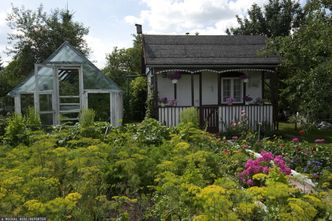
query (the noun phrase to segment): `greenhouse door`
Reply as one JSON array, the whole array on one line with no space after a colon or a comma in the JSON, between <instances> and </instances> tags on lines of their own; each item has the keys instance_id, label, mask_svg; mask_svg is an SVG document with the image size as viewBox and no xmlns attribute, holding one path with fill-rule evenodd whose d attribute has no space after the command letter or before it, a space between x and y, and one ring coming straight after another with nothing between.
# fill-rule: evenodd
<instances>
[{"instance_id":1,"label":"greenhouse door","mask_svg":"<svg viewBox=\"0 0 332 221\"><path fill-rule=\"evenodd\" d=\"M55 103L54 97L55 99L54 84L54 67L49 65L45 65L35 64L35 88L33 96L35 111L39 112L41 121L43 125L51 125L56 124L55 117L56 112L55 109Z\"/></svg>"},{"instance_id":2,"label":"greenhouse door","mask_svg":"<svg viewBox=\"0 0 332 221\"><path fill-rule=\"evenodd\" d=\"M57 102L56 115L60 117L57 118L58 123L62 123L69 122L74 123L78 121L79 114L81 105L81 100L82 84L82 76L80 67L72 67L61 67L56 68L56 88L57 88L56 92Z\"/></svg>"}]
</instances>

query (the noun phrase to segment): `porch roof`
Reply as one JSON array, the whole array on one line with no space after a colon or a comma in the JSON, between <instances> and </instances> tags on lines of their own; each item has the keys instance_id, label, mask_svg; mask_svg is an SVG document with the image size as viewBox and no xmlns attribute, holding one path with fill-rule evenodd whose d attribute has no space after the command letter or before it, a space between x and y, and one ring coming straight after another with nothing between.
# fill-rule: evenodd
<instances>
[{"instance_id":1,"label":"porch roof","mask_svg":"<svg viewBox=\"0 0 332 221\"><path fill-rule=\"evenodd\" d=\"M266 47L266 37L262 36L250 36L238 35L234 36L220 35L143 35L143 45L145 65L149 67L232 67L269 67L274 68L281 62L277 56L263 56L258 53Z\"/></svg>"}]
</instances>

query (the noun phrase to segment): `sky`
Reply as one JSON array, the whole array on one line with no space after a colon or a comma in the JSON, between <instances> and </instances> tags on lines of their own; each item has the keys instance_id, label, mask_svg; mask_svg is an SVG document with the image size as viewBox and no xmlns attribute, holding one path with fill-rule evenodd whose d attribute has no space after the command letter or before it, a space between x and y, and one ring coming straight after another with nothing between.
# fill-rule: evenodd
<instances>
[{"instance_id":1,"label":"sky","mask_svg":"<svg viewBox=\"0 0 332 221\"><path fill-rule=\"evenodd\" d=\"M7 35L14 30L9 29L6 20L7 14L11 12L11 5L18 7L23 7L34 10L42 3L46 12L56 8L63 9L67 8L74 13L74 20L89 28L89 33L85 38L92 51L88 58L100 68L104 67L106 63L106 55L112 52L114 47L123 48L127 48L132 46L133 38L132 34L136 34L135 23L143 24L143 33L148 34L184 34L188 32L192 34L198 33L204 35L210 34L217 35L225 34L226 27L233 27L237 25L236 19L236 15L244 16L252 4L255 3L261 6L269 0L164 0L55 0L0 0L0 55L5 65L11 61L11 57L6 55L6 48L11 46L8 44Z\"/></svg>"}]
</instances>

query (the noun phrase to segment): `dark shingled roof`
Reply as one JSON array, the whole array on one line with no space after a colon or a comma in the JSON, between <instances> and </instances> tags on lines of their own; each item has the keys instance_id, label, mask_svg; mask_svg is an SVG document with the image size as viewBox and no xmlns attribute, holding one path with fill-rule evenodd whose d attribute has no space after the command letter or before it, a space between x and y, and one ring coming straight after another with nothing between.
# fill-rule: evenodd
<instances>
[{"instance_id":1,"label":"dark shingled roof","mask_svg":"<svg viewBox=\"0 0 332 221\"><path fill-rule=\"evenodd\" d=\"M257 53L266 47L266 37L262 36L244 36L238 35L234 36L220 35L209 35L211 36L203 35L143 35L144 59L147 66L161 67L164 66L221 66L234 66L238 65L247 66L257 66L261 65L274 67L280 63L279 58L275 56L265 57L258 55Z\"/></svg>"}]
</instances>

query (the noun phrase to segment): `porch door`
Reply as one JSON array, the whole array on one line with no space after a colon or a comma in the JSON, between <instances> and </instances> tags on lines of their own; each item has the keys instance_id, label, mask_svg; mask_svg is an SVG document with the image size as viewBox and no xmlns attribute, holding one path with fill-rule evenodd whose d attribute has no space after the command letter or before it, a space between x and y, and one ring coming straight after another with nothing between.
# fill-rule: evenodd
<instances>
[{"instance_id":1,"label":"porch door","mask_svg":"<svg viewBox=\"0 0 332 221\"><path fill-rule=\"evenodd\" d=\"M218 106L201 106L200 109L200 125L202 129L205 129L209 132L214 133L218 133L219 131L219 115L218 110L219 110Z\"/></svg>"},{"instance_id":2,"label":"porch door","mask_svg":"<svg viewBox=\"0 0 332 221\"><path fill-rule=\"evenodd\" d=\"M81 80L80 67L58 67L55 74L57 85L56 83L57 91L57 106L56 110L58 118L58 123L73 122L73 123L78 121L81 104L81 89L80 84Z\"/></svg>"}]
</instances>

